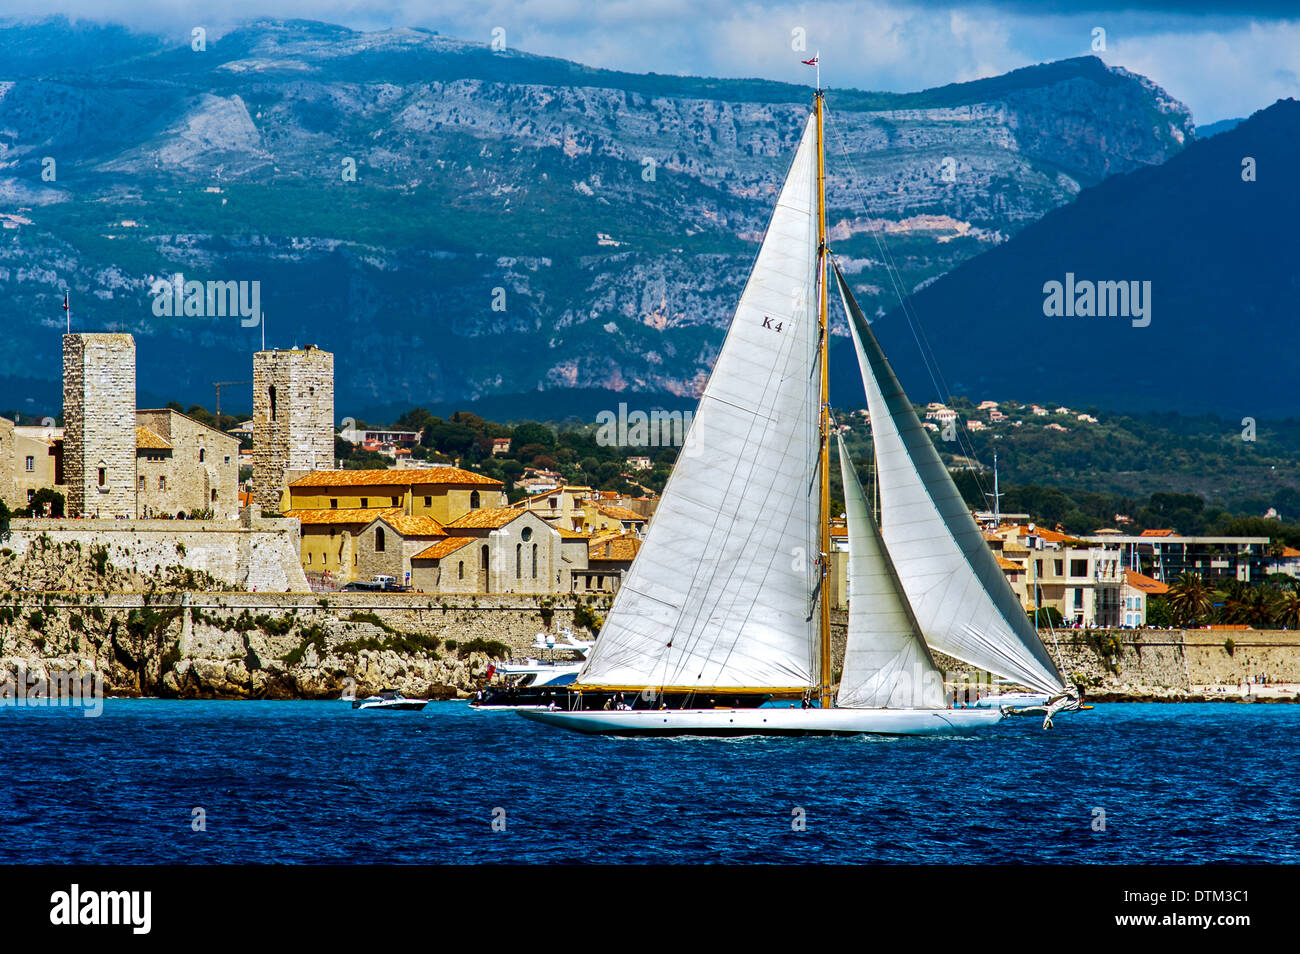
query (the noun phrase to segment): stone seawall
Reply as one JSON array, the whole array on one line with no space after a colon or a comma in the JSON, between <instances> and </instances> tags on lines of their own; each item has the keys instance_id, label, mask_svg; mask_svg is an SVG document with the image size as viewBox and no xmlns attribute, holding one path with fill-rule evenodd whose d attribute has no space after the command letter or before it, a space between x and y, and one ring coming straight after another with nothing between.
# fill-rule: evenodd
<instances>
[{"instance_id":1,"label":"stone seawall","mask_svg":"<svg viewBox=\"0 0 1300 954\"><path fill-rule=\"evenodd\" d=\"M0 545L23 558L37 540L47 541L57 547L77 544L85 553L103 547L110 563L122 570L153 577L174 566L208 575L234 587L261 590L306 592L310 590L300 562L299 526L297 520L260 518L243 521L12 519L0 533Z\"/></svg>"},{"instance_id":2,"label":"stone seawall","mask_svg":"<svg viewBox=\"0 0 1300 954\"><path fill-rule=\"evenodd\" d=\"M610 598L542 597L516 595L464 596L359 593L337 594L218 592L93 593L0 591L0 680L13 673L101 672L109 694L201 698L335 698L351 688L363 694L392 686L412 695L466 696L485 682L489 662L538 654L532 642L544 630L590 637L608 610ZM1245 676L1267 672L1273 682L1300 683L1300 633L1282 631L1068 630L1044 637L1050 652L1064 661L1063 670L1096 700L1216 699L1205 687L1238 684ZM832 641L836 671L842 660L845 613L834 613ZM964 674L971 668L935 653L939 667L949 673Z\"/></svg>"},{"instance_id":3,"label":"stone seawall","mask_svg":"<svg viewBox=\"0 0 1300 954\"><path fill-rule=\"evenodd\" d=\"M1041 633L1050 654L1063 661L1063 671L1097 700L1186 700L1220 697L1211 691L1217 687L1237 686L1248 676L1266 673L1272 683L1300 684L1300 632L1245 630L1069 630ZM958 672L970 669L945 657L935 656L942 669L946 663Z\"/></svg>"},{"instance_id":4,"label":"stone seawall","mask_svg":"<svg viewBox=\"0 0 1300 954\"><path fill-rule=\"evenodd\" d=\"M412 594L281 594L236 592L130 593L0 593L0 680L8 673L102 672L108 694L200 698L336 698L349 689L363 694L394 687L408 694L441 697L464 696L485 683L489 662L538 653L531 647L538 632L572 630L577 637L589 637L609 601L515 596L473 597L431 597Z\"/></svg>"}]
</instances>

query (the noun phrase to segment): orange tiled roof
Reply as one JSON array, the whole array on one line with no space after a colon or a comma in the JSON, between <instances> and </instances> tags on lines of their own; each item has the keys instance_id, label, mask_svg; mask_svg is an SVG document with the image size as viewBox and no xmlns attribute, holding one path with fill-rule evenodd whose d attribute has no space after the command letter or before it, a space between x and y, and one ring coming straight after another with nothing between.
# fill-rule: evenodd
<instances>
[{"instance_id":1,"label":"orange tiled roof","mask_svg":"<svg viewBox=\"0 0 1300 954\"><path fill-rule=\"evenodd\" d=\"M620 534L613 537L605 537L592 540L589 544L589 560L605 560L630 561L635 557L642 542L632 534Z\"/></svg>"},{"instance_id":2,"label":"orange tiled roof","mask_svg":"<svg viewBox=\"0 0 1300 954\"><path fill-rule=\"evenodd\" d=\"M1125 570L1125 584L1149 594L1162 594L1167 592L1169 588L1166 584L1152 578L1131 570Z\"/></svg>"},{"instance_id":3,"label":"orange tiled roof","mask_svg":"<svg viewBox=\"0 0 1300 954\"><path fill-rule=\"evenodd\" d=\"M445 536L444 526L432 517L400 513L391 515L386 514L381 518L401 535L407 537L430 536Z\"/></svg>"},{"instance_id":4,"label":"orange tiled roof","mask_svg":"<svg viewBox=\"0 0 1300 954\"><path fill-rule=\"evenodd\" d=\"M996 559L1000 568L1004 570L1010 570L1021 571L1025 569L1023 566L1001 556L996 556Z\"/></svg>"},{"instance_id":5,"label":"orange tiled roof","mask_svg":"<svg viewBox=\"0 0 1300 954\"><path fill-rule=\"evenodd\" d=\"M1148 529L1142 531L1140 536L1145 537L1163 537L1175 535L1175 530L1171 529Z\"/></svg>"},{"instance_id":6,"label":"orange tiled roof","mask_svg":"<svg viewBox=\"0 0 1300 954\"><path fill-rule=\"evenodd\" d=\"M575 539L588 539L589 535L585 532L573 530L561 527L556 527L562 539L568 540Z\"/></svg>"},{"instance_id":7,"label":"orange tiled roof","mask_svg":"<svg viewBox=\"0 0 1300 954\"><path fill-rule=\"evenodd\" d=\"M317 470L290 483L290 488L350 486L403 486L445 484L468 484L498 487L503 486L502 482L480 474L454 467L376 470Z\"/></svg>"},{"instance_id":8,"label":"orange tiled roof","mask_svg":"<svg viewBox=\"0 0 1300 954\"><path fill-rule=\"evenodd\" d=\"M477 538L469 537L449 537L434 544L412 557L412 559L441 559L460 549L474 542Z\"/></svg>"},{"instance_id":9,"label":"orange tiled roof","mask_svg":"<svg viewBox=\"0 0 1300 954\"><path fill-rule=\"evenodd\" d=\"M150 428L143 426L135 427L137 449L158 450L171 450L173 445Z\"/></svg>"},{"instance_id":10,"label":"orange tiled roof","mask_svg":"<svg viewBox=\"0 0 1300 954\"><path fill-rule=\"evenodd\" d=\"M320 509L306 510L298 509L285 511L284 516L298 518L302 525L345 525L352 524L365 525L382 516L393 516L401 514L400 508L354 508L352 509Z\"/></svg>"},{"instance_id":11,"label":"orange tiled roof","mask_svg":"<svg viewBox=\"0 0 1300 954\"><path fill-rule=\"evenodd\" d=\"M1039 526L1033 531L1033 534L1048 542L1061 543L1080 543L1085 542L1074 536L1058 531L1052 530Z\"/></svg>"},{"instance_id":12,"label":"orange tiled roof","mask_svg":"<svg viewBox=\"0 0 1300 954\"><path fill-rule=\"evenodd\" d=\"M646 518L628 508L616 505L601 505L597 507L598 512L613 519L644 522Z\"/></svg>"},{"instance_id":13,"label":"orange tiled roof","mask_svg":"<svg viewBox=\"0 0 1300 954\"><path fill-rule=\"evenodd\" d=\"M1296 549L1285 545L1282 552L1282 558L1289 558L1300 557L1300 549Z\"/></svg>"},{"instance_id":14,"label":"orange tiled roof","mask_svg":"<svg viewBox=\"0 0 1300 954\"><path fill-rule=\"evenodd\" d=\"M493 529L499 528L522 516L525 511L508 507L501 508L482 508L470 511L445 526L449 528L466 529L488 528Z\"/></svg>"}]
</instances>

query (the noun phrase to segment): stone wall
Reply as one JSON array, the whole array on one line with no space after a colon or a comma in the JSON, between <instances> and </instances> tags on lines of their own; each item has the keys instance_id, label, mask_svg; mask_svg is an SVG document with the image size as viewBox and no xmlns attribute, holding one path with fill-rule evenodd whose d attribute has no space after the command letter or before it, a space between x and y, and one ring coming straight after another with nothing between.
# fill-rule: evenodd
<instances>
[{"instance_id":1,"label":"stone wall","mask_svg":"<svg viewBox=\"0 0 1300 954\"><path fill-rule=\"evenodd\" d=\"M0 500L6 504L11 511L18 511L27 505L24 498L21 503L15 493L15 483L16 469L19 464L16 448L16 438L14 430L14 423L6 418L0 417Z\"/></svg>"},{"instance_id":2,"label":"stone wall","mask_svg":"<svg viewBox=\"0 0 1300 954\"><path fill-rule=\"evenodd\" d=\"M432 599L398 594L335 594L316 596L283 594L158 592L150 594L0 593L0 681L9 673L101 672L109 694L220 698L335 698L352 689L361 696L390 686L411 695L446 697L467 695L486 681L488 662L537 652L531 646L538 631L572 628L578 636L590 636L580 620L594 620L593 608L573 601L520 597Z\"/></svg>"},{"instance_id":3,"label":"stone wall","mask_svg":"<svg viewBox=\"0 0 1300 954\"><path fill-rule=\"evenodd\" d=\"M254 436L253 503L266 512L279 512L288 476L334 467L334 362L332 353L309 346L303 350L257 352L254 356L254 403L253 424Z\"/></svg>"},{"instance_id":4,"label":"stone wall","mask_svg":"<svg viewBox=\"0 0 1300 954\"><path fill-rule=\"evenodd\" d=\"M63 337L64 445L64 474L67 487L66 514L73 517L131 518L136 515L135 346L130 334L96 334L68 334Z\"/></svg>"},{"instance_id":5,"label":"stone wall","mask_svg":"<svg viewBox=\"0 0 1300 954\"><path fill-rule=\"evenodd\" d=\"M41 536L60 546L75 542L86 551L104 546L109 562L121 569L151 575L175 566L206 573L233 586L262 590L306 592L309 588L299 560L298 522L294 519L249 519L242 521L189 521L163 520L145 521L30 519L13 519L4 535L3 546L22 557Z\"/></svg>"},{"instance_id":6,"label":"stone wall","mask_svg":"<svg viewBox=\"0 0 1300 954\"><path fill-rule=\"evenodd\" d=\"M1300 632L1283 631L1171 630L1096 630L1060 630L1054 639L1046 630L1041 634L1053 659L1060 655L1066 675L1083 685L1090 695L1101 698L1167 698L1200 693L1208 687L1238 685L1245 676L1267 673L1271 681L1300 684ZM935 653L940 668L965 673L970 667Z\"/></svg>"}]
</instances>

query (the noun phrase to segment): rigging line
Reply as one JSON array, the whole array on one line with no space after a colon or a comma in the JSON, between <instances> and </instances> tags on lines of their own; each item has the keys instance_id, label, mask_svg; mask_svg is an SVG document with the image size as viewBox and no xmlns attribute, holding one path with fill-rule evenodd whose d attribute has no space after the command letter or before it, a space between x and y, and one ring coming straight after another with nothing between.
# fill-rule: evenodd
<instances>
[{"instance_id":1,"label":"rigging line","mask_svg":"<svg viewBox=\"0 0 1300 954\"><path fill-rule=\"evenodd\" d=\"M947 403L952 402L952 395L944 380L937 358L930 346L912 301L904 286L895 261L881 230L873 230L872 235L881 254L882 262L918 349L924 367L938 396ZM870 211L860 185L858 173L849 154L843 137L839 137L836 126L836 135L846 162L853 173L853 189L857 194L864 213L870 218ZM983 466L975 452L973 446L962 433L965 428L958 428L956 437L960 448L975 462ZM983 494L987 488L981 476L981 470L972 471L979 491Z\"/></svg>"},{"instance_id":2,"label":"rigging line","mask_svg":"<svg viewBox=\"0 0 1300 954\"><path fill-rule=\"evenodd\" d=\"M981 476L981 472L978 468L982 467L972 445L968 441L963 434L964 428L955 428L955 435L957 439L959 449L977 464L977 469L970 471L976 483L977 491L988 497L987 486ZM847 285L847 281L839 267L839 261L837 256L832 256L837 274ZM846 319L851 322L852 318L847 312L849 308L848 302L843 300L843 293L841 290L841 304L846 310ZM915 330L913 329L914 340L916 339ZM887 266L886 273L890 274ZM909 329L911 324L909 319ZM920 344L918 340L918 349ZM897 294L897 286L895 288Z\"/></svg>"}]
</instances>

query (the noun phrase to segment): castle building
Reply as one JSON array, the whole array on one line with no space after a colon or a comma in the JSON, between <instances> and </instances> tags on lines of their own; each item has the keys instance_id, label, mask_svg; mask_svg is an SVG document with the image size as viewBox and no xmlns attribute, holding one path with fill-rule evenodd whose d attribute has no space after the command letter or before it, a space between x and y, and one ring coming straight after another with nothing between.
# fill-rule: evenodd
<instances>
[{"instance_id":1,"label":"castle building","mask_svg":"<svg viewBox=\"0 0 1300 954\"><path fill-rule=\"evenodd\" d=\"M63 474L67 488L66 511L68 517L131 518L136 517L135 344L130 334L78 333L63 336L64 443L63 454Z\"/></svg>"},{"instance_id":2,"label":"castle building","mask_svg":"<svg viewBox=\"0 0 1300 954\"><path fill-rule=\"evenodd\" d=\"M253 395L254 399L253 432L254 448L252 503L266 512L279 512L286 507L285 492L288 484L298 477L334 465L334 354L310 345L303 349L261 351L254 354Z\"/></svg>"},{"instance_id":3,"label":"castle building","mask_svg":"<svg viewBox=\"0 0 1300 954\"><path fill-rule=\"evenodd\" d=\"M136 411L137 475L137 495L138 515L143 518L202 515L217 519L237 519L239 515L239 439L171 409Z\"/></svg>"}]
</instances>

